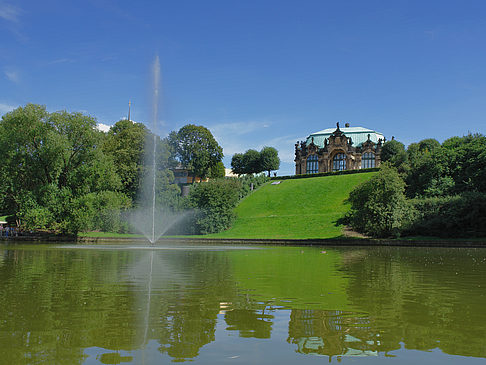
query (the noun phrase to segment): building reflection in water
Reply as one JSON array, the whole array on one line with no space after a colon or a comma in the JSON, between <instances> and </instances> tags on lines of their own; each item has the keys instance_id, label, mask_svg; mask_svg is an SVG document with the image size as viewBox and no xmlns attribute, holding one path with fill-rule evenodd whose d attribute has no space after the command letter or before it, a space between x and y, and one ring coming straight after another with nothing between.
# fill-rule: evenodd
<instances>
[{"instance_id":1,"label":"building reflection in water","mask_svg":"<svg viewBox=\"0 0 486 365\"><path fill-rule=\"evenodd\" d=\"M291 311L289 325L289 335L287 342L297 345L296 351L303 354L312 354L329 356L330 360L334 356L378 356L379 337L370 333L369 322L369 318L352 313L335 310L331 311L319 310L293 309Z\"/></svg>"}]
</instances>

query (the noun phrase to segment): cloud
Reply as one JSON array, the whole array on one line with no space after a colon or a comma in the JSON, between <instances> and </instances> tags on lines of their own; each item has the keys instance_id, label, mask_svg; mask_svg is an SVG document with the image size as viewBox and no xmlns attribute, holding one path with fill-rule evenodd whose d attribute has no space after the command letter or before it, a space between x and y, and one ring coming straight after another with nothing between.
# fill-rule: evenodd
<instances>
[{"instance_id":1,"label":"cloud","mask_svg":"<svg viewBox=\"0 0 486 365\"><path fill-rule=\"evenodd\" d=\"M236 153L240 153L252 148L256 148L257 141L263 136L268 134L268 129L271 124L267 121L251 121L249 122L244 122L224 123L212 125L208 127L215 138L223 148L225 156L230 156Z\"/></svg>"},{"instance_id":2,"label":"cloud","mask_svg":"<svg viewBox=\"0 0 486 365\"><path fill-rule=\"evenodd\" d=\"M267 128L272 124L267 121L251 121L249 122L243 122L225 123L213 125L210 128L213 134L218 135L218 134L227 135L243 135L251 133L256 131L260 132L263 128Z\"/></svg>"},{"instance_id":3,"label":"cloud","mask_svg":"<svg viewBox=\"0 0 486 365\"><path fill-rule=\"evenodd\" d=\"M242 153L249 149L261 150L263 146L270 146L277 149L282 163L282 168L291 171L294 161L294 146L296 141L306 139L296 135L281 135L286 131L275 127L276 123L266 120L261 121L224 123L208 126L218 143L223 147L225 157L224 161L228 168L233 154L237 153Z\"/></svg>"},{"instance_id":4,"label":"cloud","mask_svg":"<svg viewBox=\"0 0 486 365\"><path fill-rule=\"evenodd\" d=\"M52 65L57 64L70 63L74 62L74 59L68 58L59 58L61 59L57 59L50 62L47 64Z\"/></svg>"},{"instance_id":5,"label":"cloud","mask_svg":"<svg viewBox=\"0 0 486 365\"><path fill-rule=\"evenodd\" d=\"M17 83L19 83L20 79L19 73L17 71L13 70L5 70L4 72L7 79L12 82Z\"/></svg>"},{"instance_id":6,"label":"cloud","mask_svg":"<svg viewBox=\"0 0 486 365\"><path fill-rule=\"evenodd\" d=\"M275 147L278 151L278 155L282 162L294 163L295 153L295 149L294 151L296 141L306 139L301 137L296 137L292 135L288 135L286 136L279 136L266 141L260 148L264 146L268 146Z\"/></svg>"},{"instance_id":7,"label":"cloud","mask_svg":"<svg viewBox=\"0 0 486 365\"><path fill-rule=\"evenodd\" d=\"M4 20L6 27L19 41L24 42L28 39L20 30L22 25L20 19L23 12L20 8L4 2L0 2L0 21Z\"/></svg>"},{"instance_id":8,"label":"cloud","mask_svg":"<svg viewBox=\"0 0 486 365\"><path fill-rule=\"evenodd\" d=\"M102 124L104 123L100 123L96 125L97 129L103 132L108 132L110 130L111 126L110 125Z\"/></svg>"},{"instance_id":9,"label":"cloud","mask_svg":"<svg viewBox=\"0 0 486 365\"><path fill-rule=\"evenodd\" d=\"M7 21L15 23L19 23L19 18L22 12L21 9L10 4L4 3L0 3L0 18L1 18Z\"/></svg>"},{"instance_id":10,"label":"cloud","mask_svg":"<svg viewBox=\"0 0 486 365\"><path fill-rule=\"evenodd\" d=\"M424 31L425 36L430 40L433 41L437 38L438 32L435 30L428 30Z\"/></svg>"},{"instance_id":11,"label":"cloud","mask_svg":"<svg viewBox=\"0 0 486 365\"><path fill-rule=\"evenodd\" d=\"M11 111L15 109L16 108L15 106L3 103L0 103L0 115L2 115Z\"/></svg>"}]
</instances>

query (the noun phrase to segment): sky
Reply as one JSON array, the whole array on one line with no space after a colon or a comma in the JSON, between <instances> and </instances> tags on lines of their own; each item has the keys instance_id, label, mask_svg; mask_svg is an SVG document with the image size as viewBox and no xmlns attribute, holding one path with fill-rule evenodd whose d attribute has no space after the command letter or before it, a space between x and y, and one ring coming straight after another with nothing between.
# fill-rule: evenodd
<instances>
[{"instance_id":1,"label":"sky","mask_svg":"<svg viewBox=\"0 0 486 365\"><path fill-rule=\"evenodd\" d=\"M82 112L95 117L99 123L108 126L127 116L129 99L131 103L131 120L144 123L162 136L189 123L208 127L223 148L225 166L230 167L232 154L269 146L277 148L282 162L278 175L294 174L294 144L314 132L346 122L381 132L389 139L393 136L406 145L427 138L435 138L441 142L450 137L476 133L486 134L486 0L399 1L225 0L136 1L96 0L71 1L61 0L0 0L0 115L28 103L43 104L50 111ZM161 77L159 117L154 126L152 119L152 66L157 55L160 59Z\"/></svg>"}]
</instances>

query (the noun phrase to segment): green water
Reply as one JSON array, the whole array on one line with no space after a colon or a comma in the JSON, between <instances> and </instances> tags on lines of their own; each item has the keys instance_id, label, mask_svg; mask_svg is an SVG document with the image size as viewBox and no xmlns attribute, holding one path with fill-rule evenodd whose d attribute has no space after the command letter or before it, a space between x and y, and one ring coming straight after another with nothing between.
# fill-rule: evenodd
<instances>
[{"instance_id":1,"label":"green water","mask_svg":"<svg viewBox=\"0 0 486 365\"><path fill-rule=\"evenodd\" d=\"M336 363L375 364L428 364L485 363L486 351L486 249L400 248L378 248L195 246L172 243L152 248L144 245L0 245L0 364L161 364L173 361L191 361L197 364L311 364Z\"/></svg>"}]
</instances>

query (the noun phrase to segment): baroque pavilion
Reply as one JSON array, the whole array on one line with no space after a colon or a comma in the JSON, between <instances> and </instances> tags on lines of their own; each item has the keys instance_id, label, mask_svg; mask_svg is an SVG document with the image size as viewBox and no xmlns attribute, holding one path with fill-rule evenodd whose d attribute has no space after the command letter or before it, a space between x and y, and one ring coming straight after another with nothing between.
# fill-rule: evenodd
<instances>
[{"instance_id":1,"label":"baroque pavilion","mask_svg":"<svg viewBox=\"0 0 486 365\"><path fill-rule=\"evenodd\" d=\"M336 129L330 128L310 134L305 141L295 143L295 174L309 174L334 171L351 170L378 167L381 161L380 157L382 145L386 140L383 134L363 127L350 127L348 122L344 128L340 128L338 121Z\"/></svg>"}]
</instances>

